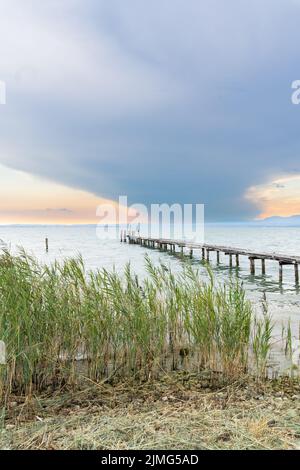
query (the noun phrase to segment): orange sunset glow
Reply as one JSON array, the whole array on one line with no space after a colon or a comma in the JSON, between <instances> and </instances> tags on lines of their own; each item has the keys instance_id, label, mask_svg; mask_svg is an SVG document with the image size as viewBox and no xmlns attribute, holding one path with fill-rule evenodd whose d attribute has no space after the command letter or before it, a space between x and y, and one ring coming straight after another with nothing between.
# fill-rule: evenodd
<instances>
[{"instance_id":1,"label":"orange sunset glow","mask_svg":"<svg viewBox=\"0 0 300 470\"><path fill-rule=\"evenodd\" d=\"M21 171L12 170L0 164L0 224L95 224L101 222L101 218L96 215L96 209L101 204L109 205L117 212L119 207L117 202L99 197L89 192L77 189L73 189L63 185L44 180ZM113 218L108 215L105 219L105 223L114 223ZM137 213L129 210L129 216L135 217Z\"/></svg>"},{"instance_id":2,"label":"orange sunset glow","mask_svg":"<svg viewBox=\"0 0 300 470\"><path fill-rule=\"evenodd\" d=\"M246 193L246 198L257 206L260 212L257 218L262 219L273 216L286 216L286 217L300 214L300 175L296 175L292 176L288 176L277 178L269 183L250 187Z\"/></svg>"}]
</instances>

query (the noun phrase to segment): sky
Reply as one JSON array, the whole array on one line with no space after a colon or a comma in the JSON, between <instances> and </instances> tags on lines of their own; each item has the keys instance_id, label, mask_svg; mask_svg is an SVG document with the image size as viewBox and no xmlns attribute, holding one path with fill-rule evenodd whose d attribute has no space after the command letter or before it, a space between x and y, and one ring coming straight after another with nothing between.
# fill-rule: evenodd
<instances>
[{"instance_id":1,"label":"sky","mask_svg":"<svg viewBox=\"0 0 300 470\"><path fill-rule=\"evenodd\" d=\"M116 201L120 195L127 195L130 204L173 203L205 204L206 221L227 221L248 220L276 215L300 214L300 105L291 104L292 82L299 79L300 0L135 0L0 0L0 80L6 83L6 104L0 105L0 223L89 223L94 221L98 201Z\"/></svg>"}]
</instances>

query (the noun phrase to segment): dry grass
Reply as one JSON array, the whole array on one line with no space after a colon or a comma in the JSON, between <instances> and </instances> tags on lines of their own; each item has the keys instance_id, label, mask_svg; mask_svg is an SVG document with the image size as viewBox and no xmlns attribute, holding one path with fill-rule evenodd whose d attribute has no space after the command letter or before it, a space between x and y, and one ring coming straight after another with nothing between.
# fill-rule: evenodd
<instances>
[{"instance_id":1,"label":"dry grass","mask_svg":"<svg viewBox=\"0 0 300 470\"><path fill-rule=\"evenodd\" d=\"M179 374L166 376L165 380L153 383L137 384L120 384L114 387L107 384L92 386L75 393L65 391L63 395L44 397L28 400L16 399L18 403L12 401L4 429L0 435L0 447L10 449L167 449L294 449L300 447L300 393L299 384L288 382L275 383L268 382L258 386L255 382L237 383L214 390L209 387L206 378L195 376L186 377Z\"/></svg>"}]
</instances>

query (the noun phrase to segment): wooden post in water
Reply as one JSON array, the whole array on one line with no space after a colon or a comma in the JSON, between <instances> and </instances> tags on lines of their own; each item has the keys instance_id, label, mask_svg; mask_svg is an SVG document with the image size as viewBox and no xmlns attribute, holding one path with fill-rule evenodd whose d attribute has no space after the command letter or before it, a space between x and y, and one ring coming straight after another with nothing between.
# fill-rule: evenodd
<instances>
[{"instance_id":1,"label":"wooden post in water","mask_svg":"<svg viewBox=\"0 0 300 470\"><path fill-rule=\"evenodd\" d=\"M190 249L190 258L193 258L193 249Z\"/></svg>"},{"instance_id":2,"label":"wooden post in water","mask_svg":"<svg viewBox=\"0 0 300 470\"><path fill-rule=\"evenodd\" d=\"M221 263L220 262L220 253L221 252L217 251L217 264Z\"/></svg>"},{"instance_id":3,"label":"wooden post in water","mask_svg":"<svg viewBox=\"0 0 300 470\"><path fill-rule=\"evenodd\" d=\"M210 253L208 249L206 251L206 261L209 262L210 258Z\"/></svg>"},{"instance_id":4,"label":"wooden post in water","mask_svg":"<svg viewBox=\"0 0 300 470\"><path fill-rule=\"evenodd\" d=\"M263 259L261 260L262 266L262 275L265 275L266 274L265 263L265 259Z\"/></svg>"},{"instance_id":5,"label":"wooden post in water","mask_svg":"<svg viewBox=\"0 0 300 470\"><path fill-rule=\"evenodd\" d=\"M250 271L251 275L255 275L255 258L249 257L250 263Z\"/></svg>"},{"instance_id":6,"label":"wooden post in water","mask_svg":"<svg viewBox=\"0 0 300 470\"><path fill-rule=\"evenodd\" d=\"M299 283L299 276L298 263L296 263L294 264L295 276L295 284L298 285Z\"/></svg>"},{"instance_id":7,"label":"wooden post in water","mask_svg":"<svg viewBox=\"0 0 300 470\"><path fill-rule=\"evenodd\" d=\"M49 245L48 238L45 238L45 244L46 252L50 251L49 250Z\"/></svg>"},{"instance_id":8,"label":"wooden post in water","mask_svg":"<svg viewBox=\"0 0 300 470\"><path fill-rule=\"evenodd\" d=\"M282 283L283 281L283 266L281 262L279 262L279 282Z\"/></svg>"},{"instance_id":9,"label":"wooden post in water","mask_svg":"<svg viewBox=\"0 0 300 470\"><path fill-rule=\"evenodd\" d=\"M182 258L184 254L184 249L182 245L181 247L181 254Z\"/></svg>"},{"instance_id":10,"label":"wooden post in water","mask_svg":"<svg viewBox=\"0 0 300 470\"><path fill-rule=\"evenodd\" d=\"M202 260L205 260L205 250L206 249L202 248Z\"/></svg>"},{"instance_id":11,"label":"wooden post in water","mask_svg":"<svg viewBox=\"0 0 300 470\"><path fill-rule=\"evenodd\" d=\"M239 254L236 254L236 266L238 269L239 265Z\"/></svg>"},{"instance_id":12,"label":"wooden post in water","mask_svg":"<svg viewBox=\"0 0 300 470\"><path fill-rule=\"evenodd\" d=\"M232 258L232 254L229 254L229 265L231 269L233 265Z\"/></svg>"}]
</instances>

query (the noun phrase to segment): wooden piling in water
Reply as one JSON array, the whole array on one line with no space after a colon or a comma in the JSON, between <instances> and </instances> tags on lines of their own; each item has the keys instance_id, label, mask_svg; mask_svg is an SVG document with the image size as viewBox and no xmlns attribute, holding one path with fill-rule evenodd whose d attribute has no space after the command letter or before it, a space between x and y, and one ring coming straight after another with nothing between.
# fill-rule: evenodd
<instances>
[{"instance_id":1,"label":"wooden piling in water","mask_svg":"<svg viewBox=\"0 0 300 470\"><path fill-rule=\"evenodd\" d=\"M265 259L264 258L261 260L262 268L262 275L265 275L266 273L265 263Z\"/></svg>"},{"instance_id":2,"label":"wooden piling in water","mask_svg":"<svg viewBox=\"0 0 300 470\"><path fill-rule=\"evenodd\" d=\"M45 238L45 244L46 252L50 251L49 250L49 243L48 238Z\"/></svg>"},{"instance_id":3,"label":"wooden piling in water","mask_svg":"<svg viewBox=\"0 0 300 470\"><path fill-rule=\"evenodd\" d=\"M239 254L236 254L236 266L238 269L239 265Z\"/></svg>"},{"instance_id":4,"label":"wooden piling in water","mask_svg":"<svg viewBox=\"0 0 300 470\"><path fill-rule=\"evenodd\" d=\"M249 257L250 263L250 271L251 275L255 275L255 258L251 257Z\"/></svg>"},{"instance_id":5,"label":"wooden piling in water","mask_svg":"<svg viewBox=\"0 0 300 470\"><path fill-rule=\"evenodd\" d=\"M283 265L280 261L279 263L279 282L282 283L283 281Z\"/></svg>"},{"instance_id":6,"label":"wooden piling in water","mask_svg":"<svg viewBox=\"0 0 300 470\"><path fill-rule=\"evenodd\" d=\"M298 285L299 283L299 276L298 263L296 263L294 264L295 278L295 284Z\"/></svg>"},{"instance_id":7,"label":"wooden piling in water","mask_svg":"<svg viewBox=\"0 0 300 470\"><path fill-rule=\"evenodd\" d=\"M221 263L220 262L220 252L219 251L215 252L217 253L217 264Z\"/></svg>"}]
</instances>

